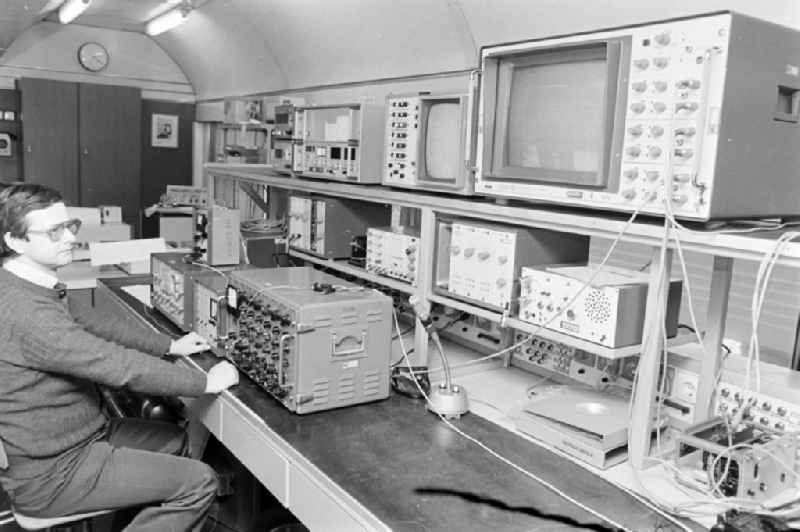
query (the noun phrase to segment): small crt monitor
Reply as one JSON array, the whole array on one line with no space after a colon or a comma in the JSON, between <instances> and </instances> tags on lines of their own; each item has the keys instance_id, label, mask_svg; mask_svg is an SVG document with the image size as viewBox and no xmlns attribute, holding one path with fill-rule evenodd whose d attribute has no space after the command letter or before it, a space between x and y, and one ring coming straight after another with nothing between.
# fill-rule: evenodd
<instances>
[{"instance_id":1,"label":"small crt monitor","mask_svg":"<svg viewBox=\"0 0 800 532\"><path fill-rule=\"evenodd\" d=\"M384 162L382 183L390 186L471 195L475 191L472 169L472 98L467 94L429 95L414 94L410 95L388 95L386 107L386 123L384 147Z\"/></svg>"}]
</instances>

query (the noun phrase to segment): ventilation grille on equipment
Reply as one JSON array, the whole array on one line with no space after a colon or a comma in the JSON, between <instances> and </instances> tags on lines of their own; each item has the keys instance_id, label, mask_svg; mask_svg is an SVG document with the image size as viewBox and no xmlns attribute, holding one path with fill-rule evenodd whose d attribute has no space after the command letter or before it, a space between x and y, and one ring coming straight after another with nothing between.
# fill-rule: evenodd
<instances>
[{"instance_id":1,"label":"ventilation grille on equipment","mask_svg":"<svg viewBox=\"0 0 800 532\"><path fill-rule=\"evenodd\" d=\"M595 289L587 294L584 301L584 312L588 319L595 323L606 323L611 317L611 304L603 291Z\"/></svg>"},{"instance_id":2,"label":"ventilation grille on equipment","mask_svg":"<svg viewBox=\"0 0 800 532\"><path fill-rule=\"evenodd\" d=\"M382 389L381 385L382 381L381 376L381 372L377 371L371 371L365 373L363 378L364 392L364 396L376 395L381 393Z\"/></svg>"}]
</instances>

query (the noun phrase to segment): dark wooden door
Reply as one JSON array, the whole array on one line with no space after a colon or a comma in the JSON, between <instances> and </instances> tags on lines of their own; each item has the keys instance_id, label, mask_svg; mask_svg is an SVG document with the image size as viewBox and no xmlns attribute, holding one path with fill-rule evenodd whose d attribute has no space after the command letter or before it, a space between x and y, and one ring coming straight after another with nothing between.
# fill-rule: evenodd
<instances>
[{"instance_id":1,"label":"dark wooden door","mask_svg":"<svg viewBox=\"0 0 800 532\"><path fill-rule=\"evenodd\" d=\"M79 92L79 114L80 192L81 204L85 206L118 205L122 207L124 221L136 229L139 221L141 97L139 88L89 84L81 84Z\"/></svg>"},{"instance_id":2,"label":"dark wooden door","mask_svg":"<svg viewBox=\"0 0 800 532\"><path fill-rule=\"evenodd\" d=\"M25 181L49 186L60 191L68 204L78 205L80 199L78 183L78 83L31 78L21 78L17 82L21 97L22 136L23 146L23 175Z\"/></svg>"}]
</instances>

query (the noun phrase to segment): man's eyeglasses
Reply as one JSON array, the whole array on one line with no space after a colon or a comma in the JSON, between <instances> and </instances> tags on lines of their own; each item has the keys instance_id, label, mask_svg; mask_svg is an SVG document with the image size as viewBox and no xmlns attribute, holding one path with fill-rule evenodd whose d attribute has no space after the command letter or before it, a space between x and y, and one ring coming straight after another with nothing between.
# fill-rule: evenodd
<instances>
[{"instance_id":1,"label":"man's eyeglasses","mask_svg":"<svg viewBox=\"0 0 800 532\"><path fill-rule=\"evenodd\" d=\"M72 219L56 225L46 230L36 230L28 229L28 233L46 234L52 242L58 242L62 239L65 230L69 230L73 235L77 235L82 223L80 219Z\"/></svg>"}]
</instances>

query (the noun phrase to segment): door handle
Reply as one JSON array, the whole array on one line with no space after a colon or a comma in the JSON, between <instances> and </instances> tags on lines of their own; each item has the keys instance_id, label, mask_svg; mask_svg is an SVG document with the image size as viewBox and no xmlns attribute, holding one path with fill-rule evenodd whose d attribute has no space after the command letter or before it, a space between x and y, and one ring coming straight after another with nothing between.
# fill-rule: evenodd
<instances>
[{"instance_id":1,"label":"door handle","mask_svg":"<svg viewBox=\"0 0 800 532\"><path fill-rule=\"evenodd\" d=\"M84 148L83 150L83 154L84 156L88 156L88 148Z\"/></svg>"},{"instance_id":2,"label":"door handle","mask_svg":"<svg viewBox=\"0 0 800 532\"><path fill-rule=\"evenodd\" d=\"M32 151L32 147L31 145L27 145L26 147L26 151L27 153L31 153Z\"/></svg>"}]
</instances>

